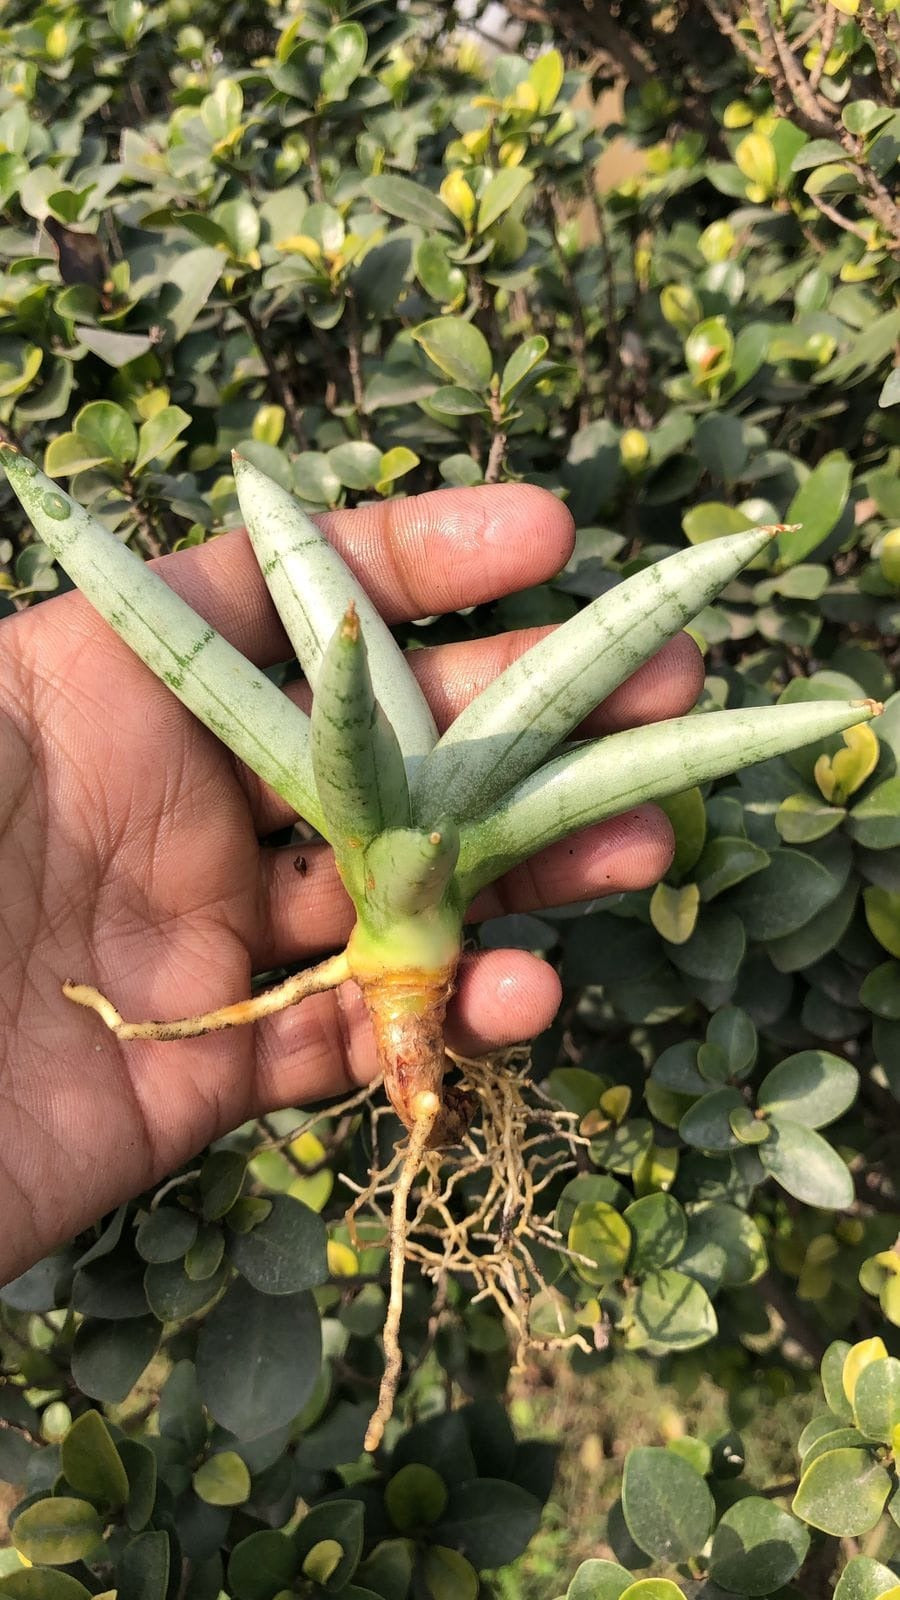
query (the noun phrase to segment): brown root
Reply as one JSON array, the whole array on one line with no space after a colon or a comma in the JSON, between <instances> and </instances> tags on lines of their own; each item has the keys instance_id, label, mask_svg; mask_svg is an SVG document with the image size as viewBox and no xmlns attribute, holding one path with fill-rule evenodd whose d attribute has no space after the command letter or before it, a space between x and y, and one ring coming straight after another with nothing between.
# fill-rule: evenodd
<instances>
[{"instance_id":1,"label":"brown root","mask_svg":"<svg viewBox=\"0 0 900 1600\"><path fill-rule=\"evenodd\" d=\"M385 1327L385 1372L377 1409L366 1439L366 1449L376 1449L393 1408L402 1364L399 1335L405 1261L412 1261L435 1283L440 1298L450 1277L464 1277L476 1288L471 1303L489 1299L497 1306L513 1338L517 1367L531 1349L590 1345L565 1314L565 1304L546 1282L531 1247L542 1244L566 1257L573 1255L551 1221L542 1215L540 1196L561 1174L577 1169L578 1150L590 1142L577 1132L578 1117L549 1102L530 1080L528 1049L504 1051L482 1060L451 1057L461 1074L461 1092L477 1113L455 1150L441 1153L434 1148L434 1129L420 1119L409 1140L356 1196L347 1216L352 1230L358 1212L368 1208L384 1225L390 1240L390 1301ZM473 1207L468 1190L462 1204L464 1181L487 1173L482 1196ZM532 1322L538 1299L546 1332L536 1332Z\"/></svg>"},{"instance_id":2,"label":"brown root","mask_svg":"<svg viewBox=\"0 0 900 1600\"><path fill-rule=\"evenodd\" d=\"M411 1131L398 1178L395 1184L390 1223L390 1289L387 1313L383 1331L385 1365L376 1409L369 1423L364 1442L365 1451L374 1451L380 1445L385 1426L392 1415L402 1368L402 1351L398 1340L402 1310L406 1254L407 1210L410 1192L441 1109L439 1097L430 1091L423 1091L418 1098L415 1123Z\"/></svg>"},{"instance_id":3,"label":"brown root","mask_svg":"<svg viewBox=\"0 0 900 1600\"><path fill-rule=\"evenodd\" d=\"M75 1003L96 1011L108 1028L122 1041L148 1039L166 1041L203 1036L209 1033L251 1023L295 1005L308 996L337 987L351 975L345 951L312 968L308 968L275 987L248 999L218 1008L213 1011L170 1022L155 1021L126 1022L108 998L92 986L67 982L62 985L64 996Z\"/></svg>"}]
</instances>

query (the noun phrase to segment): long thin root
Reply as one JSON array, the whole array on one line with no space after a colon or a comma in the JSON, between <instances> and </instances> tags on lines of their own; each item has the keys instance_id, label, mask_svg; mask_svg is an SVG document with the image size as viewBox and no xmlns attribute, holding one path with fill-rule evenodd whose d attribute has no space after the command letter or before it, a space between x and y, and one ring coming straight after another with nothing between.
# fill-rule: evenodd
<instances>
[{"instance_id":1,"label":"long thin root","mask_svg":"<svg viewBox=\"0 0 900 1600\"><path fill-rule=\"evenodd\" d=\"M412 1128L393 1195L390 1226L390 1293L383 1333L385 1368L380 1387L377 1407L369 1423L364 1443L365 1451L375 1451L381 1442L386 1424L392 1415L402 1367L402 1353L399 1338L403 1301L407 1235L407 1210L411 1189L427 1149L434 1124L441 1108L437 1094L426 1091L417 1096L416 1119Z\"/></svg>"},{"instance_id":2,"label":"long thin root","mask_svg":"<svg viewBox=\"0 0 900 1600\"><path fill-rule=\"evenodd\" d=\"M219 1008L213 1011L170 1022L153 1021L125 1022L108 998L92 986L68 982L63 985L63 994L73 1002L96 1011L110 1030L121 1040L148 1039L166 1041L195 1037L256 1021L292 1006L310 995L335 988L350 976L346 953L341 953L250 999Z\"/></svg>"}]
</instances>

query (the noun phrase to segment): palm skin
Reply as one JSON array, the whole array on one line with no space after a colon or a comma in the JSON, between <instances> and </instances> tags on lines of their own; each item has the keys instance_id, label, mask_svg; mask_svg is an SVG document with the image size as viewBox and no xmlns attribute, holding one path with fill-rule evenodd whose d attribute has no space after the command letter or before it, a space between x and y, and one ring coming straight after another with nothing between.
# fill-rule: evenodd
<instances>
[{"instance_id":1,"label":"palm skin","mask_svg":"<svg viewBox=\"0 0 900 1600\"><path fill-rule=\"evenodd\" d=\"M78 595L69 594L0 624L0 1125L0 1283L124 1199L153 1184L212 1140L254 1114L343 1091L373 1075L374 1059L368 1025L352 984L254 1026L175 1043L119 1042L92 1013L71 1006L60 990L67 978L98 985L128 1019L178 1017L244 998L254 973L315 958L343 944L352 924L352 910L324 845L289 848L270 848L259 840L291 820L286 808L174 699ZM566 561L572 545L571 518L550 494L524 485L438 493L328 517L324 527L390 621L468 606L547 579ZM665 816L649 805L587 831L510 874L475 903L476 914L529 909L649 884L666 871L672 844ZM163 576L242 651L262 666L288 658L288 647L243 533L162 561ZM523 952L496 951L464 960L447 1033L455 1047L474 1053L530 1036L548 1025L560 999L554 971ZM702 681L701 661L692 642L682 635L600 708L588 726L597 732L680 714L691 706ZM415 653L415 666L442 727L514 656L535 640L533 632Z\"/></svg>"}]
</instances>

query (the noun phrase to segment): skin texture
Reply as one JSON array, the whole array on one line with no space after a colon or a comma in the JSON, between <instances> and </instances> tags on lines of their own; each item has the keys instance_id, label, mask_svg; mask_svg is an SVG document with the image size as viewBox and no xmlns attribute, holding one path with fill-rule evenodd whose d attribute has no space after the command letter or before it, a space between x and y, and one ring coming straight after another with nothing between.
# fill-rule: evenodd
<instances>
[{"instance_id":1,"label":"skin texture","mask_svg":"<svg viewBox=\"0 0 900 1600\"><path fill-rule=\"evenodd\" d=\"M172 1018L246 997L252 974L318 958L343 944L353 924L349 904L324 845L270 847L259 840L291 820L282 803L186 712L78 595L68 594L0 623L0 1204L0 1283L7 1280L124 1199L152 1185L223 1133L255 1114L341 1092L367 1081L375 1069L373 1038L352 983L255 1026L179 1043L118 1042L93 1014L73 1007L60 992L66 979L97 984L129 1019ZM326 517L323 526L391 622L469 606L550 578L570 556L573 534L569 513L550 494L527 485L441 492ZM479 896L474 915L533 909L649 885L666 871L672 846L668 822L649 805L558 844ZM532 1036L550 1024L561 994L553 969L523 952L493 951L464 959L448 1019L448 1041L472 1054ZM159 562L165 579L244 653L264 667L289 657L289 649L242 531ZM585 727L594 733L683 714L699 693L703 670L694 644L682 635L596 711ZM535 635L531 632L413 654L441 727Z\"/></svg>"}]
</instances>

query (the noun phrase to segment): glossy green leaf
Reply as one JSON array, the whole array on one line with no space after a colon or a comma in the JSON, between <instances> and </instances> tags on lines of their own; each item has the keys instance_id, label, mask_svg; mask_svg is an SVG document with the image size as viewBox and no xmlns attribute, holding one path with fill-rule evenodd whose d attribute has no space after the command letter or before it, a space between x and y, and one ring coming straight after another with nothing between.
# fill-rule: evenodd
<instances>
[{"instance_id":1,"label":"glossy green leaf","mask_svg":"<svg viewBox=\"0 0 900 1600\"><path fill-rule=\"evenodd\" d=\"M326 36L324 46L324 60L321 76L321 88L323 96L330 101L345 99L349 87L360 74L368 52L368 41L364 28L357 22L343 22L330 29Z\"/></svg>"},{"instance_id":2,"label":"glossy green leaf","mask_svg":"<svg viewBox=\"0 0 900 1600\"><path fill-rule=\"evenodd\" d=\"M877 1016L889 1020L900 1020L900 961L889 961L876 967L868 973L860 988L859 997L862 1003Z\"/></svg>"},{"instance_id":3,"label":"glossy green leaf","mask_svg":"<svg viewBox=\"0 0 900 1600\"><path fill-rule=\"evenodd\" d=\"M532 182L532 173L526 167L507 167L501 169L489 179L480 196L476 222L477 232L483 233L518 201Z\"/></svg>"},{"instance_id":4,"label":"glossy green leaf","mask_svg":"<svg viewBox=\"0 0 900 1600\"><path fill-rule=\"evenodd\" d=\"M272 1600L281 1591L289 1589L300 1565L297 1548L291 1537L279 1531L259 1530L238 1541L231 1552L227 1571L228 1587L237 1600Z\"/></svg>"},{"instance_id":5,"label":"glossy green leaf","mask_svg":"<svg viewBox=\"0 0 900 1600\"><path fill-rule=\"evenodd\" d=\"M690 939L695 930L700 902L700 890L696 884L687 884L675 888L663 882L658 884L652 894L649 908L652 924L665 941L682 946Z\"/></svg>"},{"instance_id":6,"label":"glossy green leaf","mask_svg":"<svg viewBox=\"0 0 900 1600\"><path fill-rule=\"evenodd\" d=\"M444 233L455 234L459 230L454 215L437 195L424 186L395 174L382 174L365 180L364 192L379 206L389 214L427 229L435 228Z\"/></svg>"},{"instance_id":7,"label":"glossy green leaf","mask_svg":"<svg viewBox=\"0 0 900 1600\"><path fill-rule=\"evenodd\" d=\"M160 1207L143 1217L136 1231L135 1246L142 1259L148 1262L168 1262L181 1259L196 1239L198 1226L196 1218L189 1213L177 1207L170 1205Z\"/></svg>"},{"instance_id":8,"label":"glossy green leaf","mask_svg":"<svg viewBox=\"0 0 900 1600\"><path fill-rule=\"evenodd\" d=\"M793 1502L794 1513L812 1526L837 1537L857 1537L870 1531L879 1520L892 1485L890 1476L868 1450L843 1448L820 1455L803 1474Z\"/></svg>"},{"instance_id":9,"label":"glossy green leaf","mask_svg":"<svg viewBox=\"0 0 900 1600\"><path fill-rule=\"evenodd\" d=\"M244 1460L233 1451L221 1451L211 1456L194 1472L192 1480L194 1491L207 1504L218 1506L234 1506L242 1504L249 1498L251 1489L250 1475Z\"/></svg>"},{"instance_id":10,"label":"glossy green leaf","mask_svg":"<svg viewBox=\"0 0 900 1600\"><path fill-rule=\"evenodd\" d=\"M624 1275L632 1246L632 1233L628 1223L612 1204L601 1201L583 1201L576 1206L575 1213L569 1229L567 1243L570 1250L583 1259L573 1263L578 1275L590 1283L602 1285Z\"/></svg>"},{"instance_id":11,"label":"glossy green leaf","mask_svg":"<svg viewBox=\"0 0 900 1600\"><path fill-rule=\"evenodd\" d=\"M777 850L770 852L769 865L742 884L729 904L741 918L751 938L758 940L778 939L796 931L834 898L835 889L832 877L819 862L797 850Z\"/></svg>"},{"instance_id":12,"label":"glossy green leaf","mask_svg":"<svg viewBox=\"0 0 900 1600\"><path fill-rule=\"evenodd\" d=\"M877 1441L890 1443L894 1430L900 1423L900 1360L889 1356L883 1360L874 1362L861 1372L855 1386L853 1405L859 1428L868 1437Z\"/></svg>"},{"instance_id":13,"label":"glossy green leaf","mask_svg":"<svg viewBox=\"0 0 900 1600\"><path fill-rule=\"evenodd\" d=\"M732 1131L729 1119L731 1112L744 1104L740 1091L730 1086L724 1086L705 1095L685 1113L679 1126L679 1133L686 1142L699 1148L712 1151L724 1151L736 1148L738 1141Z\"/></svg>"},{"instance_id":14,"label":"glossy green leaf","mask_svg":"<svg viewBox=\"0 0 900 1600\"><path fill-rule=\"evenodd\" d=\"M754 1220L738 1207L723 1201L708 1201L693 1205L689 1210L687 1241L678 1262L679 1270L696 1278L711 1293L722 1284L731 1287L752 1283L766 1270L767 1256L765 1243Z\"/></svg>"},{"instance_id":15,"label":"glossy green leaf","mask_svg":"<svg viewBox=\"0 0 900 1600\"><path fill-rule=\"evenodd\" d=\"M91 1592L73 1576L44 1566L25 1567L0 1577L0 1595L9 1597L13 1600L91 1600Z\"/></svg>"},{"instance_id":16,"label":"glossy green leaf","mask_svg":"<svg viewBox=\"0 0 900 1600\"><path fill-rule=\"evenodd\" d=\"M111 461L119 465L133 463L138 450L138 436L133 423L127 412L114 402L101 400L92 402L82 408L75 417L74 428L76 435L93 453L96 460Z\"/></svg>"},{"instance_id":17,"label":"glossy green leaf","mask_svg":"<svg viewBox=\"0 0 900 1600\"><path fill-rule=\"evenodd\" d=\"M427 294L440 303L448 304L462 300L465 291L466 278L461 268L450 260L448 252L450 240L430 236L424 238L416 248L415 257L416 274ZM436 403L435 396L430 396L431 403Z\"/></svg>"},{"instance_id":18,"label":"glossy green leaf","mask_svg":"<svg viewBox=\"0 0 900 1600\"><path fill-rule=\"evenodd\" d=\"M202 1202L202 1212L206 1220L216 1220L226 1215L240 1194L246 1171L246 1158L235 1150L221 1149L210 1152L206 1157L200 1171L198 1186Z\"/></svg>"},{"instance_id":19,"label":"glossy green leaf","mask_svg":"<svg viewBox=\"0 0 900 1600\"><path fill-rule=\"evenodd\" d=\"M671 1580L663 1578L643 1578L634 1582L623 1592L622 1600L683 1600L683 1590Z\"/></svg>"},{"instance_id":20,"label":"glossy green leaf","mask_svg":"<svg viewBox=\"0 0 900 1600\"><path fill-rule=\"evenodd\" d=\"M687 1223L683 1209L671 1195L661 1193L644 1196L625 1208L624 1219L632 1233L632 1253L628 1268L631 1273L640 1274L648 1270L667 1266L678 1258L687 1237Z\"/></svg>"},{"instance_id":21,"label":"glossy green leaf","mask_svg":"<svg viewBox=\"0 0 900 1600\"><path fill-rule=\"evenodd\" d=\"M401 1533L406 1534L435 1523L441 1516L446 1508L448 1497L447 1485L437 1472L427 1464L409 1463L396 1472L385 1486L385 1505L394 1527Z\"/></svg>"},{"instance_id":22,"label":"glossy green leaf","mask_svg":"<svg viewBox=\"0 0 900 1600\"><path fill-rule=\"evenodd\" d=\"M642 1550L659 1561L682 1562L698 1554L707 1540L713 1524L714 1508L712 1497L704 1480L680 1457L667 1450L655 1447L636 1447L626 1457L622 1489L622 1505L629 1533Z\"/></svg>"},{"instance_id":23,"label":"glossy green leaf","mask_svg":"<svg viewBox=\"0 0 900 1600\"><path fill-rule=\"evenodd\" d=\"M779 535L779 556L784 565L791 565L804 560L811 550L815 549L837 524L849 496L853 465L842 450L834 450L824 456L809 474L790 503L785 518L786 524L800 524L799 529Z\"/></svg>"},{"instance_id":24,"label":"glossy green leaf","mask_svg":"<svg viewBox=\"0 0 900 1600\"><path fill-rule=\"evenodd\" d=\"M889 778L879 784L852 808L847 824L848 831L858 844L873 850L891 849L900 844L900 776Z\"/></svg>"},{"instance_id":25,"label":"glossy green leaf","mask_svg":"<svg viewBox=\"0 0 900 1600\"><path fill-rule=\"evenodd\" d=\"M270 1296L257 1291L252 1285L238 1278L204 1322L197 1347L197 1376L203 1401L213 1418L240 1439L254 1439L295 1418L314 1389L321 1359L319 1318L311 1296L306 1292Z\"/></svg>"},{"instance_id":26,"label":"glossy green leaf","mask_svg":"<svg viewBox=\"0 0 900 1600\"><path fill-rule=\"evenodd\" d=\"M775 818L775 825L782 840L789 845L809 843L826 836L842 823L847 814L843 807L829 805L819 797L801 791L787 797L779 806Z\"/></svg>"},{"instance_id":27,"label":"glossy green leaf","mask_svg":"<svg viewBox=\"0 0 900 1600\"><path fill-rule=\"evenodd\" d=\"M625 1568L614 1562L595 1558L582 1562L572 1579L566 1592L565 1600L619 1600L632 1582L632 1576Z\"/></svg>"},{"instance_id":28,"label":"glossy green leaf","mask_svg":"<svg viewBox=\"0 0 900 1600\"><path fill-rule=\"evenodd\" d=\"M112 1509L120 1508L129 1497L129 1482L127 1473L105 1422L98 1411L88 1410L74 1420L62 1442L61 1463L66 1480L73 1490Z\"/></svg>"},{"instance_id":29,"label":"glossy green leaf","mask_svg":"<svg viewBox=\"0 0 900 1600\"><path fill-rule=\"evenodd\" d=\"M537 1498L515 1483L487 1477L451 1487L447 1508L440 1520L432 1525L431 1538L436 1542L460 1550L477 1570L502 1566L516 1559L526 1547L540 1523L541 1505Z\"/></svg>"},{"instance_id":30,"label":"glossy green leaf","mask_svg":"<svg viewBox=\"0 0 900 1600\"><path fill-rule=\"evenodd\" d=\"M481 332L471 323L459 317L444 317L421 324L413 330L413 337L433 363L453 382L478 392L485 390L490 380L493 367L493 361L489 345Z\"/></svg>"},{"instance_id":31,"label":"glossy green leaf","mask_svg":"<svg viewBox=\"0 0 900 1600\"><path fill-rule=\"evenodd\" d=\"M721 1050L727 1062L730 1077L744 1078L750 1071L757 1058L757 1031L750 1016L738 1006L731 1005L722 1007L714 1012L707 1026L707 1041Z\"/></svg>"},{"instance_id":32,"label":"glossy green leaf","mask_svg":"<svg viewBox=\"0 0 900 1600\"><path fill-rule=\"evenodd\" d=\"M788 1057L770 1071L759 1086L757 1098L759 1106L767 1112L803 1125L808 1128L821 1128L840 1118L855 1101L859 1085L858 1071L843 1058L822 1050L808 1050Z\"/></svg>"},{"instance_id":33,"label":"glossy green leaf","mask_svg":"<svg viewBox=\"0 0 900 1600\"><path fill-rule=\"evenodd\" d=\"M505 403L530 375L546 355L549 349L548 341L544 335L534 335L519 345L509 357L502 371L500 385L500 399Z\"/></svg>"},{"instance_id":34,"label":"glossy green leaf","mask_svg":"<svg viewBox=\"0 0 900 1600\"><path fill-rule=\"evenodd\" d=\"M852 1556L840 1576L834 1591L833 1600L879 1600L885 1596L889 1600L898 1600L893 1591L900 1589L896 1574L877 1560L866 1556Z\"/></svg>"},{"instance_id":35,"label":"glossy green leaf","mask_svg":"<svg viewBox=\"0 0 900 1600\"><path fill-rule=\"evenodd\" d=\"M139 1534L125 1546L116 1563L116 1593L120 1600L166 1600L171 1563L171 1548L168 1534L160 1529Z\"/></svg>"},{"instance_id":36,"label":"glossy green leaf","mask_svg":"<svg viewBox=\"0 0 900 1600\"><path fill-rule=\"evenodd\" d=\"M422 1564L422 1577L426 1593L433 1600L476 1600L480 1590L479 1575L459 1551L433 1544L426 1549Z\"/></svg>"},{"instance_id":37,"label":"glossy green leaf","mask_svg":"<svg viewBox=\"0 0 900 1600\"><path fill-rule=\"evenodd\" d=\"M161 1327L153 1315L110 1322L88 1317L82 1322L76 1333L71 1360L72 1375L82 1391L93 1398L110 1403L118 1403L124 1400L153 1357L160 1342Z\"/></svg>"},{"instance_id":38,"label":"glossy green leaf","mask_svg":"<svg viewBox=\"0 0 900 1600\"><path fill-rule=\"evenodd\" d=\"M891 955L900 958L900 891L893 891L877 885L871 885L863 891L863 899L866 917L870 930L880 943Z\"/></svg>"},{"instance_id":39,"label":"glossy green leaf","mask_svg":"<svg viewBox=\"0 0 900 1600\"><path fill-rule=\"evenodd\" d=\"M17 1518L11 1535L15 1548L33 1564L66 1565L89 1558L96 1553L102 1541L103 1524L97 1509L85 1500L63 1496L43 1498L30 1505Z\"/></svg>"},{"instance_id":40,"label":"glossy green leaf","mask_svg":"<svg viewBox=\"0 0 900 1600\"><path fill-rule=\"evenodd\" d=\"M834 1210L847 1209L852 1203L854 1194L852 1177L840 1156L816 1131L779 1115L770 1117L771 1137L757 1148L762 1165L791 1195L807 1204Z\"/></svg>"},{"instance_id":41,"label":"glossy green leaf","mask_svg":"<svg viewBox=\"0 0 900 1600\"><path fill-rule=\"evenodd\" d=\"M810 1544L810 1533L797 1519L770 1501L756 1496L749 1496L728 1508L717 1525L710 1554L709 1574L720 1586L741 1595L764 1596L790 1581L804 1561Z\"/></svg>"},{"instance_id":42,"label":"glossy green leaf","mask_svg":"<svg viewBox=\"0 0 900 1600\"><path fill-rule=\"evenodd\" d=\"M717 1333L717 1321L714 1309L703 1285L680 1270L666 1268L648 1272L629 1298L627 1312L626 1345L630 1348L645 1350L649 1355L662 1356L674 1351L691 1349L709 1341Z\"/></svg>"}]
</instances>

